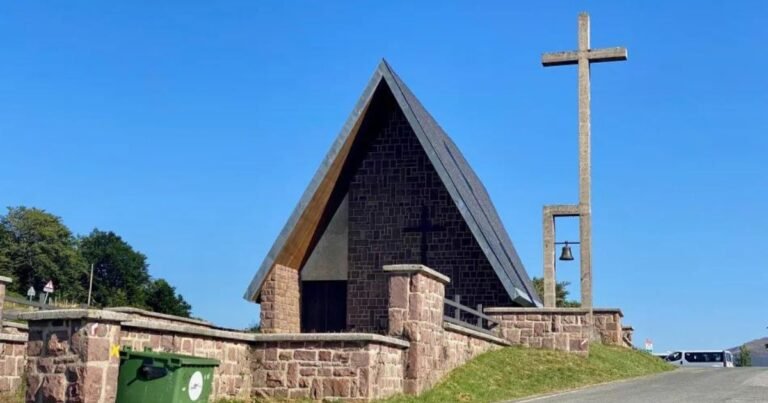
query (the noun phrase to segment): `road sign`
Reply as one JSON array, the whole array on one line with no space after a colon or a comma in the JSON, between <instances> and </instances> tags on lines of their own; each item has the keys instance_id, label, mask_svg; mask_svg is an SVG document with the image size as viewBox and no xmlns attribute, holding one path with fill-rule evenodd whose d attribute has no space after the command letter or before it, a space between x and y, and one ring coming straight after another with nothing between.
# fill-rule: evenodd
<instances>
[{"instance_id":1,"label":"road sign","mask_svg":"<svg viewBox=\"0 0 768 403\"><path fill-rule=\"evenodd\" d=\"M646 352L651 353L653 352L653 341L650 339L646 339L645 342L644 348Z\"/></svg>"},{"instance_id":2,"label":"road sign","mask_svg":"<svg viewBox=\"0 0 768 403\"><path fill-rule=\"evenodd\" d=\"M43 290L46 293L53 293L54 291L54 287L52 281L48 281Z\"/></svg>"},{"instance_id":3,"label":"road sign","mask_svg":"<svg viewBox=\"0 0 768 403\"><path fill-rule=\"evenodd\" d=\"M30 299L34 298L36 295L36 291L33 286L32 287L31 285L26 294Z\"/></svg>"}]
</instances>

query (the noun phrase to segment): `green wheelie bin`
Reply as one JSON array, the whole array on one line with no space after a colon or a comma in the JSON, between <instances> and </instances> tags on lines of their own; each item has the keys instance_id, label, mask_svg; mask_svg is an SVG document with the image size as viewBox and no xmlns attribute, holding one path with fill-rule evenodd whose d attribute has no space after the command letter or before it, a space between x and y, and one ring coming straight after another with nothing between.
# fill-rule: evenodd
<instances>
[{"instance_id":1,"label":"green wheelie bin","mask_svg":"<svg viewBox=\"0 0 768 403\"><path fill-rule=\"evenodd\" d=\"M120 354L120 365L116 403L207 403L212 390L214 370L219 364L219 360L177 354L154 352L150 350L140 352L124 349Z\"/></svg>"}]
</instances>

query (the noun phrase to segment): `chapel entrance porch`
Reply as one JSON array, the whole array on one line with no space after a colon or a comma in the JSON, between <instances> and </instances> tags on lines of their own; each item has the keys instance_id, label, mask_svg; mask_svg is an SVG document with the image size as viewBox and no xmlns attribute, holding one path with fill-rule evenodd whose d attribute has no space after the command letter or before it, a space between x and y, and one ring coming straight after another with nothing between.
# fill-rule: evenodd
<instances>
[{"instance_id":1,"label":"chapel entrance porch","mask_svg":"<svg viewBox=\"0 0 768 403\"><path fill-rule=\"evenodd\" d=\"M347 322L347 281L301 281L301 316L300 320L302 333L313 333L342 332L346 330Z\"/></svg>"}]
</instances>

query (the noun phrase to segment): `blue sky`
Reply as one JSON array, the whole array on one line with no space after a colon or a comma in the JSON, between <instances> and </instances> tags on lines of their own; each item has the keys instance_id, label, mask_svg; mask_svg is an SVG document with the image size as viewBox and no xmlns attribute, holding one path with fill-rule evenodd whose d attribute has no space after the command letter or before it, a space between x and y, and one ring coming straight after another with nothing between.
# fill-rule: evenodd
<instances>
[{"instance_id":1,"label":"blue sky","mask_svg":"<svg viewBox=\"0 0 768 403\"><path fill-rule=\"evenodd\" d=\"M258 307L243 300L241 295L347 117L380 58L385 57L457 143L484 182L531 276L541 274L541 205L577 202L576 67L541 68L541 52L576 48L576 16L582 9L592 13L592 47L627 46L629 62L593 65L593 239L595 305L622 308L639 341L652 337L656 349L729 347L766 334L766 266L768 111L768 81L765 77L768 5L764 2L452 2L218 2L25 2L0 4L0 204L36 206L58 214L75 233L86 233L95 227L116 232L149 257L151 275L168 278L193 305L194 314L226 326L243 327L258 321ZM558 278L578 283L578 262L558 266ZM559 224L559 240L577 238L577 222Z\"/></svg>"}]
</instances>

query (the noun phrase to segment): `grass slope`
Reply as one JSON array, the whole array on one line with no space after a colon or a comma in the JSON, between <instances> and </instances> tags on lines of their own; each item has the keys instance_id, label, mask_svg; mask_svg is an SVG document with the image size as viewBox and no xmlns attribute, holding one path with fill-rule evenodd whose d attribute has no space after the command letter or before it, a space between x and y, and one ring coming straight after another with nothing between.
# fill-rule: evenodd
<instances>
[{"instance_id":1,"label":"grass slope","mask_svg":"<svg viewBox=\"0 0 768 403\"><path fill-rule=\"evenodd\" d=\"M483 354L461 367L451 372L447 379L431 390L418 397L398 396L384 401L388 403L425 402L490 402L570 389L577 387L671 370L673 367L648 354L623 348L591 344L590 355L586 358L563 352L512 347Z\"/></svg>"}]
</instances>

